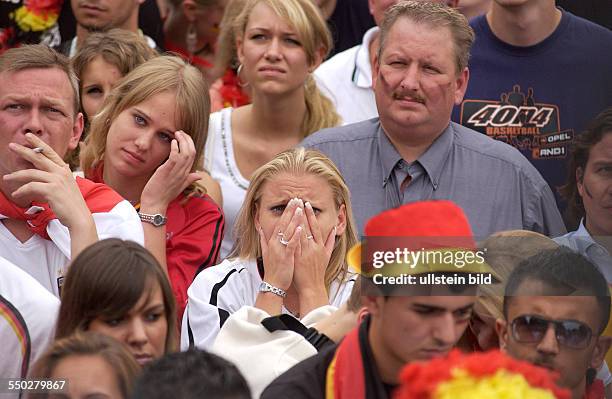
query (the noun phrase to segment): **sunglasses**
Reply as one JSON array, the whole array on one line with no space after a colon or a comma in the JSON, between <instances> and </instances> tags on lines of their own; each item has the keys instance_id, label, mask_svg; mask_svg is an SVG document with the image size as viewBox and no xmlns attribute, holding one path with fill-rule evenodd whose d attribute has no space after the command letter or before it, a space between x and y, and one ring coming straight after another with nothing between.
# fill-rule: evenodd
<instances>
[{"instance_id":1,"label":"sunglasses","mask_svg":"<svg viewBox=\"0 0 612 399\"><path fill-rule=\"evenodd\" d=\"M546 334L550 324L553 324L556 338L559 344L566 347L576 349L584 349L589 345L592 335L592 331L590 327L581 322L573 320L551 320L533 315L523 315L514 319L511 324L511 329L513 337L516 341L521 343L536 344L540 342Z\"/></svg>"}]
</instances>

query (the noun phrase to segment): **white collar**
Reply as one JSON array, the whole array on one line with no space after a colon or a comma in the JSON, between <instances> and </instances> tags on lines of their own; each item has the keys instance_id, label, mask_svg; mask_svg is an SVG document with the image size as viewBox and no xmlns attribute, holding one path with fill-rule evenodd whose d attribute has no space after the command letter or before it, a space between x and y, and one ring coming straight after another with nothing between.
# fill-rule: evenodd
<instances>
[{"instance_id":1,"label":"white collar","mask_svg":"<svg viewBox=\"0 0 612 399\"><path fill-rule=\"evenodd\" d=\"M358 87L367 88L372 88L372 69L370 61L370 53L369 48L371 41L379 34L380 28L376 26L371 28L364 34L362 43L358 48L355 59L355 66L352 73L351 79Z\"/></svg>"}]
</instances>

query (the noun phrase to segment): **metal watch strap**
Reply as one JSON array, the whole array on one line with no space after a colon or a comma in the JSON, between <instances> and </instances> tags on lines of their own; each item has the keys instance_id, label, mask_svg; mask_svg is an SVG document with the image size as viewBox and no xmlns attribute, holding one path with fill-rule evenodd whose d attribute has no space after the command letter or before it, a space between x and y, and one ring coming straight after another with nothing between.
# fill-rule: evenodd
<instances>
[{"instance_id":1,"label":"metal watch strap","mask_svg":"<svg viewBox=\"0 0 612 399\"><path fill-rule=\"evenodd\" d=\"M167 221L167 217L164 216L160 214L148 214L140 212L138 212L139 218L140 216L141 221L153 224L154 226L159 227L165 225Z\"/></svg>"},{"instance_id":2,"label":"metal watch strap","mask_svg":"<svg viewBox=\"0 0 612 399\"><path fill-rule=\"evenodd\" d=\"M268 283L264 281L262 281L259 288L259 292L270 292L284 299L287 295L287 293L283 290Z\"/></svg>"}]
</instances>

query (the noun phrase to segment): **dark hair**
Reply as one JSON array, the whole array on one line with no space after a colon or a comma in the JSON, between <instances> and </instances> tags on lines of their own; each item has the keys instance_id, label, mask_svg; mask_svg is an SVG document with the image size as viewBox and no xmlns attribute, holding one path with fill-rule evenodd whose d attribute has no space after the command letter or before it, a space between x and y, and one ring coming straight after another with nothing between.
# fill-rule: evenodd
<instances>
[{"instance_id":1,"label":"dark hair","mask_svg":"<svg viewBox=\"0 0 612 399\"><path fill-rule=\"evenodd\" d=\"M165 348L166 353L175 349L177 336L175 302L171 288L166 276L160 265L150 252L135 242L112 238L100 241L88 247L77 256L70 265L62 291L56 334L57 339L73 334L77 330L83 331L88 330L90 322L100 316L111 319L122 317L134 307L145 292L152 292L152 287L157 283L161 288L164 304L164 311L168 326Z\"/></svg>"},{"instance_id":2,"label":"dark hair","mask_svg":"<svg viewBox=\"0 0 612 399\"><path fill-rule=\"evenodd\" d=\"M571 156L569 164L567 183L558 189L562 197L569 203L565 213L566 218L570 225L576 226L581 218L585 216L585 210L577 186L578 180L582 181L590 155L591 148L601 141L604 135L612 132L612 107L609 107L594 118L585 131L575 137L571 151Z\"/></svg>"},{"instance_id":3,"label":"dark hair","mask_svg":"<svg viewBox=\"0 0 612 399\"><path fill-rule=\"evenodd\" d=\"M205 398L210 399L249 399L251 394L247 382L237 368L230 362L216 355L197 349L191 349L185 352L169 354L155 361L148 366L135 384L133 399L154 399L158 398L189 399Z\"/></svg>"},{"instance_id":4,"label":"dark hair","mask_svg":"<svg viewBox=\"0 0 612 399\"><path fill-rule=\"evenodd\" d=\"M141 369L125 346L111 338L98 333L88 332L77 332L76 334L54 341L35 363L29 375L30 379L46 379L51 377L56 367L62 360L74 356L99 356L110 366L114 372L120 390L124 399L128 399L131 394L134 382ZM30 394L27 398L37 398L41 399L49 397L48 393L42 394ZM85 374L89 370L83 370Z\"/></svg>"},{"instance_id":5,"label":"dark hair","mask_svg":"<svg viewBox=\"0 0 612 399\"><path fill-rule=\"evenodd\" d=\"M610 315L610 292L606 280L597 267L583 256L565 247L561 247L553 249L544 250L520 263L510 275L505 288L503 310L505 319L507 319L509 303L512 296L522 295L537 296L594 296L598 304L599 316L601 323L599 334L606 328ZM540 282L544 285L542 292L526 293L519 294L519 290L525 281Z\"/></svg>"}]
</instances>

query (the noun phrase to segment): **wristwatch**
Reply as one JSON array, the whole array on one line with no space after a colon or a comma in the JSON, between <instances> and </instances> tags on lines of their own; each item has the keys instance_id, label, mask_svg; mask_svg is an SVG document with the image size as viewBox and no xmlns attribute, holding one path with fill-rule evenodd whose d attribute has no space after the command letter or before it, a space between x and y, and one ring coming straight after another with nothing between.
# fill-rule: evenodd
<instances>
[{"instance_id":1,"label":"wristwatch","mask_svg":"<svg viewBox=\"0 0 612 399\"><path fill-rule=\"evenodd\" d=\"M153 224L153 226L158 227L165 225L167 222L167 217L164 216L160 214L147 214L139 212L138 213L142 222L145 222Z\"/></svg>"},{"instance_id":2,"label":"wristwatch","mask_svg":"<svg viewBox=\"0 0 612 399\"><path fill-rule=\"evenodd\" d=\"M270 292L284 299L287 295L287 293L283 290L268 283L264 281L262 281L259 287L259 292Z\"/></svg>"}]
</instances>

